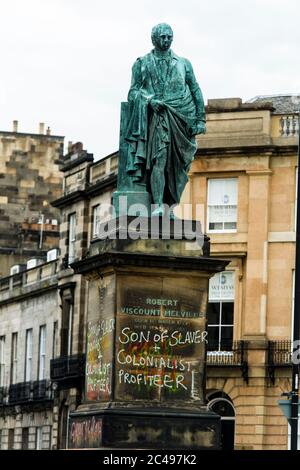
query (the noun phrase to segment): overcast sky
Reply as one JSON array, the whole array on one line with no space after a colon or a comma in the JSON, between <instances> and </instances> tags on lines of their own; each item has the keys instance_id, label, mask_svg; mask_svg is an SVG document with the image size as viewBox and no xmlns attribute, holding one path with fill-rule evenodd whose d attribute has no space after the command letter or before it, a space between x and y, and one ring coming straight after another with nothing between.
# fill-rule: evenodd
<instances>
[{"instance_id":1,"label":"overcast sky","mask_svg":"<svg viewBox=\"0 0 300 470\"><path fill-rule=\"evenodd\" d=\"M205 98L238 97L247 100L257 95L263 94L300 93L300 0L93 0L0 0L1 25L0 30L1 67L0 80L0 130L12 130L12 120L19 120L19 132L38 132L38 122L44 122L50 126L53 134L65 136L65 141L82 141L86 149L98 159L116 150L118 145L120 101L126 101L130 81L132 64L136 58L148 52L152 47L150 35L152 26L160 22L167 22L172 26L174 33L173 49L178 55L186 57L190 60Z\"/></svg>"}]
</instances>

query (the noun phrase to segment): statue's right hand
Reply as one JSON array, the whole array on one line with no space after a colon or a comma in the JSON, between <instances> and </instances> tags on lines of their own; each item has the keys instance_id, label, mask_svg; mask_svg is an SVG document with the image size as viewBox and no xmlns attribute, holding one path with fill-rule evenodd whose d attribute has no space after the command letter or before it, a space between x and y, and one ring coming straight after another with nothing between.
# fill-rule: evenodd
<instances>
[{"instance_id":1,"label":"statue's right hand","mask_svg":"<svg viewBox=\"0 0 300 470\"><path fill-rule=\"evenodd\" d=\"M150 104L151 108L157 113L161 112L164 108L164 103L161 101L155 99L151 99Z\"/></svg>"}]
</instances>

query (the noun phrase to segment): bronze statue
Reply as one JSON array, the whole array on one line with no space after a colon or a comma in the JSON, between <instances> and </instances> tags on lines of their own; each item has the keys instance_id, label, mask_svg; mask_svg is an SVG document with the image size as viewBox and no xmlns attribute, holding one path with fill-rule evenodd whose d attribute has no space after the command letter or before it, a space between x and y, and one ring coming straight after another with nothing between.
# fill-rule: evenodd
<instances>
[{"instance_id":1,"label":"bronze statue","mask_svg":"<svg viewBox=\"0 0 300 470\"><path fill-rule=\"evenodd\" d=\"M159 24L152 29L152 40L154 48L151 52L142 57L137 59L132 68L132 79L128 97L130 108L129 118L125 138L129 145L126 166L126 173L137 183L144 181L149 189L155 208L151 215L168 215L173 218L173 213L165 214L165 203L169 206L179 203L182 193L187 182L187 175L196 150L195 134L205 133L205 110L201 90L195 78L191 63L186 59L177 56L170 48L173 38L172 28L166 24Z\"/></svg>"}]
</instances>

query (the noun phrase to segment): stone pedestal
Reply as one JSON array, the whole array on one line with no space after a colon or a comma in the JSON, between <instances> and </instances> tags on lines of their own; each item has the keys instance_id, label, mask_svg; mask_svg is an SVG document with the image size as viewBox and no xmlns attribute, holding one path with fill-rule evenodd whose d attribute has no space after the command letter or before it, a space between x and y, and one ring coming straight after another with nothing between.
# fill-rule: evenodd
<instances>
[{"instance_id":1,"label":"stone pedestal","mask_svg":"<svg viewBox=\"0 0 300 470\"><path fill-rule=\"evenodd\" d=\"M169 237L164 240L163 219L159 220L156 239L148 239L152 227L144 228L144 238L132 239L140 232L127 220L120 219L108 229L106 236L92 245L89 257L73 265L74 269L84 275L89 281L87 313L87 356L85 402L70 416L69 447L180 449L215 449L219 447L219 417L206 409L204 396L205 382L205 359L207 338L206 325L206 315L208 280L214 274L223 270L228 262L209 258L207 237L197 237L195 221L181 236L177 236L185 221L171 223ZM123 236L127 228L127 237ZM196 234L192 240L192 231Z\"/></svg>"}]
</instances>

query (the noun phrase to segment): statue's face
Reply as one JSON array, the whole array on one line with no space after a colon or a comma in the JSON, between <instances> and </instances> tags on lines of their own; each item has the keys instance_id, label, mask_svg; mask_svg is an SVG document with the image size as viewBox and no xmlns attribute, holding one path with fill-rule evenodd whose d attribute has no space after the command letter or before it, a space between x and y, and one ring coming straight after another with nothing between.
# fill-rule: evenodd
<instances>
[{"instance_id":1,"label":"statue's face","mask_svg":"<svg viewBox=\"0 0 300 470\"><path fill-rule=\"evenodd\" d=\"M168 50L171 46L173 38L173 34L171 29L167 28L161 28L158 32L156 37L155 46L160 50L164 51Z\"/></svg>"}]
</instances>

